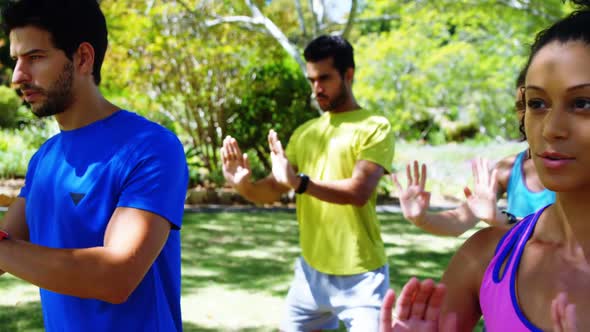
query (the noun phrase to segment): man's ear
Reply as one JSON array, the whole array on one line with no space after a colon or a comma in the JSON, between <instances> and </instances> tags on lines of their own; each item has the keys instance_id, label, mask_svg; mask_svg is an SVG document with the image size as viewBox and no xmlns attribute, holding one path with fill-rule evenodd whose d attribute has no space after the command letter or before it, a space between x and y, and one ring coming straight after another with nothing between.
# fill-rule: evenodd
<instances>
[{"instance_id":1,"label":"man's ear","mask_svg":"<svg viewBox=\"0 0 590 332\"><path fill-rule=\"evenodd\" d=\"M93 71L95 56L94 48L88 42L84 42L80 44L80 45L74 55L74 65L76 70L83 75L92 75Z\"/></svg>"},{"instance_id":2,"label":"man's ear","mask_svg":"<svg viewBox=\"0 0 590 332\"><path fill-rule=\"evenodd\" d=\"M351 84L354 78L354 68L350 67L346 69L345 76L345 80Z\"/></svg>"}]
</instances>

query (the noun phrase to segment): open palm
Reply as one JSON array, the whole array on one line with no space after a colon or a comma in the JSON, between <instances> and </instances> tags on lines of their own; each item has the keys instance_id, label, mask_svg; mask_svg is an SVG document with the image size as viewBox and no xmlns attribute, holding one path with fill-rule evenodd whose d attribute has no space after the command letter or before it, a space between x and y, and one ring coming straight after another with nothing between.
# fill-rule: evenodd
<instances>
[{"instance_id":1,"label":"open palm","mask_svg":"<svg viewBox=\"0 0 590 332\"><path fill-rule=\"evenodd\" d=\"M445 286L441 284L436 284L431 280L428 279L421 282L417 278L412 278L404 285L392 316L393 304L395 301L395 295L393 291L389 290L385 297L381 311L381 315L380 332L435 332L439 331L449 332L453 332L457 331L456 316L453 314L446 315L441 321L441 308L446 292Z\"/></svg>"},{"instance_id":2,"label":"open palm","mask_svg":"<svg viewBox=\"0 0 590 332\"><path fill-rule=\"evenodd\" d=\"M473 214L479 219L493 222L496 220L497 206L497 192L498 188L497 175L497 170L495 169L490 172L488 164L488 160L482 158L478 158L471 162L474 182L473 190L467 187L464 190L468 205Z\"/></svg>"},{"instance_id":3,"label":"open palm","mask_svg":"<svg viewBox=\"0 0 590 332\"><path fill-rule=\"evenodd\" d=\"M226 181L229 185L235 188L238 188L250 180L251 170L249 162L246 154L242 154L241 150L238 145L236 140L233 137L229 136L224 139L223 146L221 150L221 154L223 174Z\"/></svg>"},{"instance_id":4,"label":"open palm","mask_svg":"<svg viewBox=\"0 0 590 332\"><path fill-rule=\"evenodd\" d=\"M270 130L268 135L268 139L269 147L271 154L272 172L273 176L277 182L285 186L290 187L293 180L296 176L295 171L289 162L287 158L281 142L278 138L277 134L274 130Z\"/></svg>"},{"instance_id":5,"label":"open palm","mask_svg":"<svg viewBox=\"0 0 590 332\"><path fill-rule=\"evenodd\" d=\"M420 167L418 162L414 160L413 167L408 164L406 168L407 178L407 187L404 188L395 174L392 175L392 179L398 188L401 209L405 218L413 222L417 222L425 215L430 203L430 193L424 190L427 176L427 170L426 165L422 164Z\"/></svg>"}]
</instances>

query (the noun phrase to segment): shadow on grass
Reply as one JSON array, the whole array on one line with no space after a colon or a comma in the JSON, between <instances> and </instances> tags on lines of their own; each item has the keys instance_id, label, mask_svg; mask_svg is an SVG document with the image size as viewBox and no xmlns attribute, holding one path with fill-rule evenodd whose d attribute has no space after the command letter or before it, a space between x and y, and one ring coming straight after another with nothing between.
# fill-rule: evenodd
<instances>
[{"instance_id":1,"label":"shadow on grass","mask_svg":"<svg viewBox=\"0 0 590 332\"><path fill-rule=\"evenodd\" d=\"M259 212L245 213L186 214L182 231L183 251L183 294L190 293L196 289L213 285L221 285L229 288L268 293L281 296L288 291L284 285L290 280L293 263L299 252L298 241L298 228L294 213L282 212Z\"/></svg>"},{"instance_id":2,"label":"shadow on grass","mask_svg":"<svg viewBox=\"0 0 590 332\"><path fill-rule=\"evenodd\" d=\"M42 311L40 302L26 302L11 306L0 306L0 332L43 332L44 330ZM202 327L190 322L183 322L183 328L185 332L218 332L219 328L210 328ZM259 331L259 329L253 328L239 329L244 332L251 331Z\"/></svg>"},{"instance_id":3,"label":"shadow on grass","mask_svg":"<svg viewBox=\"0 0 590 332\"><path fill-rule=\"evenodd\" d=\"M183 229L183 293L191 293L196 289L216 284L231 288L269 293L273 295L282 296L286 294L286 285L291 278L293 261L299 255L298 234L298 227L295 214L286 212L225 212L213 213L185 214ZM453 254L464 239L444 238L429 235L403 219L402 215L395 213L379 213L386 250L389 254L390 274L393 286L397 291L411 277L440 279L445 268Z\"/></svg>"},{"instance_id":4,"label":"shadow on grass","mask_svg":"<svg viewBox=\"0 0 590 332\"><path fill-rule=\"evenodd\" d=\"M379 214L384 242L387 253L394 252L388 255L388 259L390 270L390 274L391 286L398 292L401 288L410 278L414 276L420 279L430 278L439 281L450 260L464 239L458 238L437 237L424 232L404 219L400 214Z\"/></svg>"}]
</instances>

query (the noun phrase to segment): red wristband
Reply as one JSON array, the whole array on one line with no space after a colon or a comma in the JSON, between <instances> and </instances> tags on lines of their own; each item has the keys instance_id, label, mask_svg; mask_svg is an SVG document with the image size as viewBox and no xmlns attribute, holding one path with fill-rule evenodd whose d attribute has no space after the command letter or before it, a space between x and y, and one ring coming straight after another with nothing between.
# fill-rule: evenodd
<instances>
[{"instance_id":1,"label":"red wristband","mask_svg":"<svg viewBox=\"0 0 590 332\"><path fill-rule=\"evenodd\" d=\"M8 233L2 230L0 230L0 240L6 239L10 238L9 237Z\"/></svg>"}]
</instances>

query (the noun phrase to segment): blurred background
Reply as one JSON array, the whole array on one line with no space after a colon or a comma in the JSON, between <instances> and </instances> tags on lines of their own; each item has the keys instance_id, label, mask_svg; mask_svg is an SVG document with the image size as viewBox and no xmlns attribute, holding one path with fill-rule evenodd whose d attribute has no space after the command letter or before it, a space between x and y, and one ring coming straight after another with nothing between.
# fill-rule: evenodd
<instances>
[{"instance_id":1,"label":"blurred background","mask_svg":"<svg viewBox=\"0 0 590 332\"><path fill-rule=\"evenodd\" d=\"M267 130L274 128L285 143L296 126L320 113L310 99L311 92L305 77L302 50L309 41L320 34L342 34L354 45L357 67L354 86L356 97L365 108L378 110L389 118L397 134L399 147L394 167L400 169L414 158L427 161L434 171L431 184L453 196L468 179L469 168L464 172L437 162L422 151L435 151L446 160L463 162L473 155L483 155L495 159L520 150L518 124L514 109L515 79L524 62L535 33L572 9L560 0L275 0L168 0L104 0L100 3L108 19L110 44L103 69L102 93L122 107L139 113L166 126L182 138L190 165L191 188L217 190L224 185L218 156L222 138L229 134L236 137L253 162L254 176L266 175L269 165L266 142ZM33 117L10 87L11 67L7 37L0 37L0 178L23 178L28 160L41 143L59 130L51 119L39 120ZM449 185L449 181L436 175L458 173L457 185ZM391 184L386 180L380 187L380 194L391 195ZM213 198L202 194L192 198L196 204ZM468 147L459 159L453 148L463 145ZM8 1L0 0L0 7Z\"/></svg>"}]
</instances>

